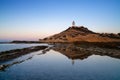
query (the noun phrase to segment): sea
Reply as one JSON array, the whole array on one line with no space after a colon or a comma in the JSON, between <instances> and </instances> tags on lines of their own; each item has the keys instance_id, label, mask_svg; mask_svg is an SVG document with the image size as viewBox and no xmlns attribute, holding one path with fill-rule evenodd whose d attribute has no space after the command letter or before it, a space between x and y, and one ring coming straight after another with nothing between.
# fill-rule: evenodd
<instances>
[{"instance_id":1,"label":"sea","mask_svg":"<svg viewBox=\"0 0 120 80\"><path fill-rule=\"evenodd\" d=\"M69 56L65 54L73 54L71 53L73 52L69 52L69 47L66 51L62 50L59 49L58 51L53 49L49 49L46 53L42 53L42 50L30 53L20 57L6 62L2 62L0 61L1 64L10 64L17 61L21 60L25 60L23 62L16 64L13 65L9 67L3 71L0 71L0 80L120 80L120 59L107 56L95 55L90 55L86 57L83 56L79 58L79 56L74 58L70 57L71 55ZM50 45L48 44L0 44L0 51L5 51L7 50L18 49L32 46L45 45ZM64 52L66 52L68 53L64 54ZM68 49L68 52L67 51Z\"/></svg>"}]
</instances>

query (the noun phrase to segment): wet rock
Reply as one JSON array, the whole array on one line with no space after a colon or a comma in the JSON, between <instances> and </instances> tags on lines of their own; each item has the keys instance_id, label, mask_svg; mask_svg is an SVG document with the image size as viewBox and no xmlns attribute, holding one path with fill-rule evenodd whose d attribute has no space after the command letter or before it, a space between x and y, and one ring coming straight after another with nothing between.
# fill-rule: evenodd
<instances>
[{"instance_id":1,"label":"wet rock","mask_svg":"<svg viewBox=\"0 0 120 80\"><path fill-rule=\"evenodd\" d=\"M41 50L47 48L49 46L33 46L35 47L31 47L20 49L16 49L8 51L2 52L0 52L0 61L4 61L16 58L23 55L33 52Z\"/></svg>"},{"instance_id":2,"label":"wet rock","mask_svg":"<svg viewBox=\"0 0 120 80\"><path fill-rule=\"evenodd\" d=\"M4 69L9 66L5 65L0 65L0 70L6 70Z\"/></svg>"}]
</instances>

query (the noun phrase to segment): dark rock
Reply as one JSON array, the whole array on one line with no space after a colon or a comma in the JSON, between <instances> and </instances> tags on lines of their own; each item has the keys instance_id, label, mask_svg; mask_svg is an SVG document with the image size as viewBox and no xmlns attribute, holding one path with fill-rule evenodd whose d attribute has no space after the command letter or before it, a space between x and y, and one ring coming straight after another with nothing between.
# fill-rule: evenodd
<instances>
[{"instance_id":1,"label":"dark rock","mask_svg":"<svg viewBox=\"0 0 120 80\"><path fill-rule=\"evenodd\" d=\"M0 70L4 70L7 66L8 65L0 65Z\"/></svg>"},{"instance_id":2,"label":"dark rock","mask_svg":"<svg viewBox=\"0 0 120 80\"><path fill-rule=\"evenodd\" d=\"M13 59L18 57L22 55L28 54L28 53L37 51L47 48L47 46L33 46L35 47L31 47L20 49L16 49L8 51L2 52L0 52L0 61L3 61Z\"/></svg>"}]
</instances>

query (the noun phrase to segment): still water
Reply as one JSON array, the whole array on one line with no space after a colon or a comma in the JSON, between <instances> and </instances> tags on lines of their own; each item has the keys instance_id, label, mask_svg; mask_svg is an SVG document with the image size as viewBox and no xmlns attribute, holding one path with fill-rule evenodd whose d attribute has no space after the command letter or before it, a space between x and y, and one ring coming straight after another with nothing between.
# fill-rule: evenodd
<instances>
[{"instance_id":1,"label":"still water","mask_svg":"<svg viewBox=\"0 0 120 80\"><path fill-rule=\"evenodd\" d=\"M108 56L93 55L89 55L88 57L83 58L83 56L82 55L82 59L77 57L78 58L72 58L76 55L72 55L73 57L68 57L66 54L72 54L72 52L70 53L69 50L67 51L68 53L63 54L62 51L60 51L56 49L50 49L50 50L43 54L42 51L38 51L24 56L24 57L29 55L34 54L34 56L30 59L23 62L22 63L13 65L8 68L4 71L0 71L0 80L120 80L120 59L113 58ZM17 60L17 59L15 59L10 62L13 62ZM19 58L23 59L23 57L19 57L18 59L21 59Z\"/></svg>"},{"instance_id":2,"label":"still water","mask_svg":"<svg viewBox=\"0 0 120 80\"><path fill-rule=\"evenodd\" d=\"M28 47L40 45L48 45L46 44L17 44L11 43L13 44L9 44L5 43L7 44L0 44L0 52L8 50L17 49L25 48Z\"/></svg>"}]
</instances>

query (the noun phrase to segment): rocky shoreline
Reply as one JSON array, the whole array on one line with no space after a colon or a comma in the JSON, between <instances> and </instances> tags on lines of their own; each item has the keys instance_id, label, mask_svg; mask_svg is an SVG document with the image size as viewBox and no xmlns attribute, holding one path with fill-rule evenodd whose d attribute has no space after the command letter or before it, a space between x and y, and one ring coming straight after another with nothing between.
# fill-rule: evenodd
<instances>
[{"instance_id":1,"label":"rocky shoreline","mask_svg":"<svg viewBox=\"0 0 120 80\"><path fill-rule=\"evenodd\" d=\"M0 61L4 61L16 58L23 55L27 54L31 52L37 51L47 48L49 46L32 46L34 47L30 47L21 49L17 49L6 51L0 52Z\"/></svg>"},{"instance_id":2,"label":"rocky shoreline","mask_svg":"<svg viewBox=\"0 0 120 80\"><path fill-rule=\"evenodd\" d=\"M0 52L0 61L8 61L15 58L19 57L26 54L30 54L29 53L37 51L42 50L45 52L48 47L49 46L34 46L30 47L21 49L16 49L2 52ZM30 57L25 60L17 61L10 64L4 64L0 65L0 70L4 71L4 69L15 64L18 64L23 62L32 58L33 57Z\"/></svg>"}]
</instances>

